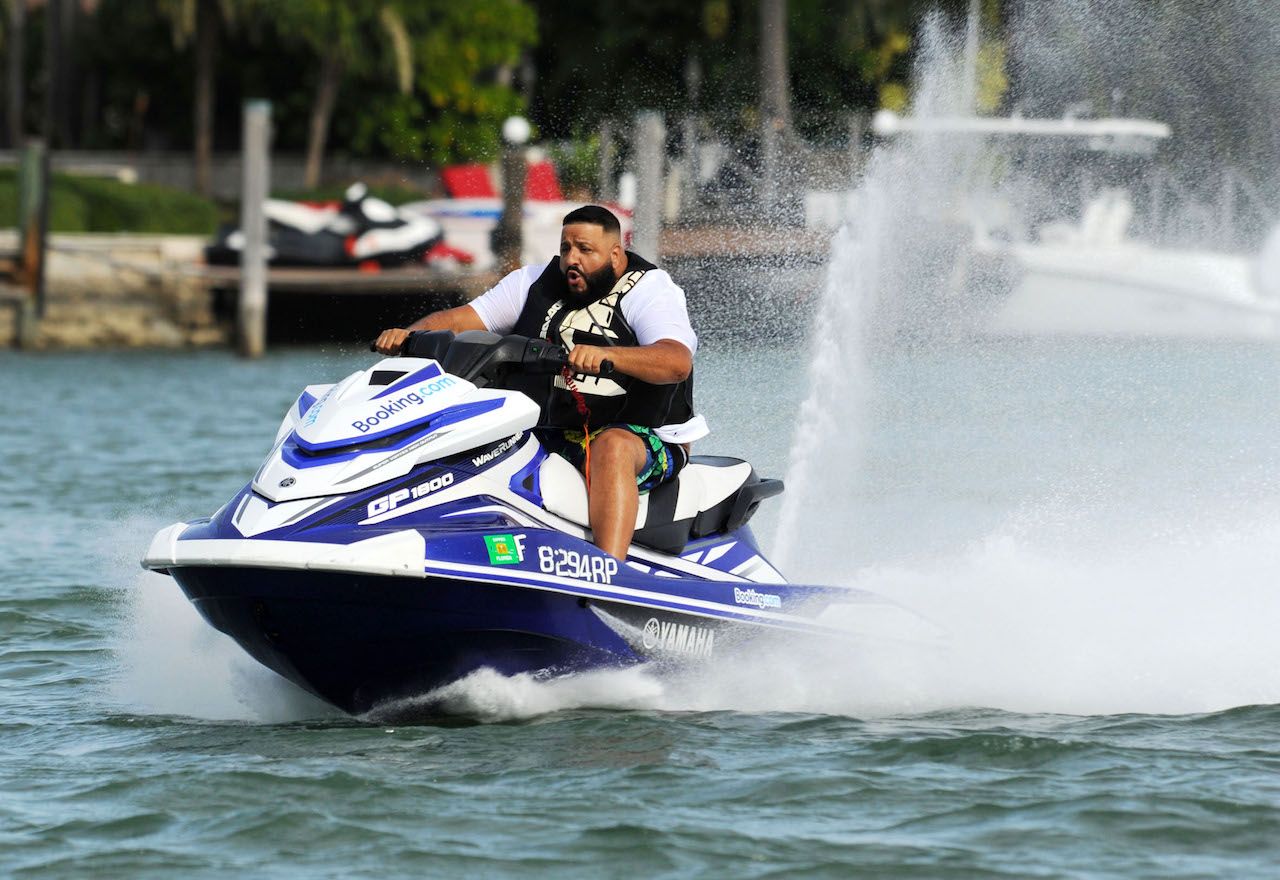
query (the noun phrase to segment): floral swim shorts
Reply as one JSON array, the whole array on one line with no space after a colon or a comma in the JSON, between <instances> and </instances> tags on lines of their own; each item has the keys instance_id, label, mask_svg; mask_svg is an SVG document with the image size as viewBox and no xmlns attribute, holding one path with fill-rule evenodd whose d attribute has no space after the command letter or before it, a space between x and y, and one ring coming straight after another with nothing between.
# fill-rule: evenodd
<instances>
[{"instance_id":1,"label":"floral swim shorts","mask_svg":"<svg viewBox=\"0 0 1280 880\"><path fill-rule=\"evenodd\" d=\"M659 438L651 427L630 424L610 424L591 432L592 440L607 429L623 429L635 435L645 444L646 454L645 464L637 477L637 486L641 492L647 492L674 478L685 463L685 453L682 447L667 443ZM560 454L581 471L585 462L584 435L581 430L565 430L553 428L539 429L538 436L548 451Z\"/></svg>"}]
</instances>

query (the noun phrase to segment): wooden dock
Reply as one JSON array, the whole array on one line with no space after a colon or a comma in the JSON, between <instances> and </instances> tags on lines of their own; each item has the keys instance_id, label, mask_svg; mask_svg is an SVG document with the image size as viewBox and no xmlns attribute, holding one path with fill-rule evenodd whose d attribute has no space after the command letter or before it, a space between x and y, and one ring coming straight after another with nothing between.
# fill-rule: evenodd
<instances>
[{"instance_id":1,"label":"wooden dock","mask_svg":"<svg viewBox=\"0 0 1280 880\"><path fill-rule=\"evenodd\" d=\"M0 276L0 343L26 346L126 345L212 344L237 310L240 287L240 266L205 265L202 236L135 236L119 234L55 234L50 237L46 280L50 311L37 320L34 301L9 278ZM276 339L326 339L357 335L410 321L430 310L467 303L501 280L498 271L417 264L373 271L359 268L268 268L265 285L273 303L268 316ZM740 280L734 271L766 273L783 267L791 284L800 269L806 271L825 264L831 233L789 228L753 229L726 226L663 229L657 261L702 301L710 298L708 277L735 289ZM18 236L14 230L0 230L0 270L15 270Z\"/></svg>"},{"instance_id":2,"label":"wooden dock","mask_svg":"<svg viewBox=\"0 0 1280 880\"><path fill-rule=\"evenodd\" d=\"M469 301L495 285L501 277L495 272L450 272L423 265L413 265L373 271L355 268L320 268L272 267L267 270L267 289L273 293L310 293L336 295L404 294L451 295ZM217 266L201 265L192 267L190 274L213 290L238 290L241 269L237 266Z\"/></svg>"},{"instance_id":3,"label":"wooden dock","mask_svg":"<svg viewBox=\"0 0 1280 880\"><path fill-rule=\"evenodd\" d=\"M9 325L11 329L11 344L19 348L30 348L34 341L36 330L36 311L34 299L28 290L3 280L0 284L0 309L12 310Z\"/></svg>"},{"instance_id":4,"label":"wooden dock","mask_svg":"<svg viewBox=\"0 0 1280 880\"><path fill-rule=\"evenodd\" d=\"M383 269L271 267L267 272L267 288L270 293L349 295L391 294L418 294L456 297L462 301L470 301L495 285L502 277L497 271L448 271L425 265L415 265ZM659 261L694 261L702 259L775 259L824 260L830 249L831 232L800 229L752 229L707 227L690 229L670 228L662 231ZM198 265L190 268L189 272L212 289L225 290L238 289L240 274L239 266Z\"/></svg>"}]
</instances>

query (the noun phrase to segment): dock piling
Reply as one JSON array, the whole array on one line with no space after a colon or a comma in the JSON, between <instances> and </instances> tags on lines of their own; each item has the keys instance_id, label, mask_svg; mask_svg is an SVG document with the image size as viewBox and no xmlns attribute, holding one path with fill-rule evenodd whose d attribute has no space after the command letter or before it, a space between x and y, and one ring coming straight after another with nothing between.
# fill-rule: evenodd
<instances>
[{"instance_id":1,"label":"dock piling","mask_svg":"<svg viewBox=\"0 0 1280 880\"><path fill-rule=\"evenodd\" d=\"M241 222L244 244L241 254L241 269L237 316L237 340L239 353L246 358L256 358L264 355L266 342L267 288L266 282L267 228L264 206L269 190L269 156L271 133L271 103L264 100L252 100L245 102L243 116L243 156Z\"/></svg>"},{"instance_id":2,"label":"dock piling","mask_svg":"<svg viewBox=\"0 0 1280 880\"><path fill-rule=\"evenodd\" d=\"M633 250L650 261L657 261L663 210L663 179L666 150L666 130L662 115L655 111L642 111L636 116L635 167L637 189L634 213Z\"/></svg>"},{"instance_id":3,"label":"dock piling","mask_svg":"<svg viewBox=\"0 0 1280 880\"><path fill-rule=\"evenodd\" d=\"M19 348L33 348L38 334L39 322L45 311L45 266L47 253L50 171L49 152L43 140L34 138L27 141L22 153L19 175L19 215L18 219L19 248L14 275L17 282L16 299L10 298L15 317L15 342Z\"/></svg>"},{"instance_id":4,"label":"dock piling","mask_svg":"<svg viewBox=\"0 0 1280 880\"><path fill-rule=\"evenodd\" d=\"M503 207L493 239L493 246L500 273L504 275L521 267L523 248L523 222L525 187L525 179L527 172L526 144L530 135L530 125L523 117L513 116L505 121L502 130L502 169L503 183L502 187Z\"/></svg>"}]
</instances>

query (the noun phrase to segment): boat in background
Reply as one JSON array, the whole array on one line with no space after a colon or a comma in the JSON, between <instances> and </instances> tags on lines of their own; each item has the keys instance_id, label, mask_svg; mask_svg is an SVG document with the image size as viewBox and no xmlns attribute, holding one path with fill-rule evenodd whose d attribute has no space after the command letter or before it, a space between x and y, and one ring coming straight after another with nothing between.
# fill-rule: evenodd
<instances>
[{"instance_id":1,"label":"boat in background","mask_svg":"<svg viewBox=\"0 0 1280 880\"><path fill-rule=\"evenodd\" d=\"M494 269L498 263L492 240L503 211L500 182L495 179L497 169L483 164L448 166L441 170L441 178L449 197L411 202L400 207L407 214L425 218L442 227L445 242L452 248L468 254L477 270ZM559 252L562 222L564 215L588 203L565 199L554 166L540 149L530 148L526 154L520 264L542 264ZM633 226L630 209L619 205L607 205L619 219L624 246L630 246Z\"/></svg>"},{"instance_id":2,"label":"boat in background","mask_svg":"<svg viewBox=\"0 0 1280 880\"><path fill-rule=\"evenodd\" d=\"M1035 241L1002 243L986 238L975 239L975 251L1007 261L1012 271L1010 289L990 315L983 329L992 335L1086 335L1280 340L1280 298L1264 289L1264 254L1251 258L1213 250L1160 248L1127 235L1132 208L1128 192L1122 189L1107 189L1091 199L1079 224L1059 222L1042 226ZM1269 273L1280 272L1278 264Z\"/></svg>"},{"instance_id":3,"label":"boat in background","mask_svg":"<svg viewBox=\"0 0 1280 880\"><path fill-rule=\"evenodd\" d=\"M1157 215L1162 183L1143 179L1160 142L1172 135L1167 124L1141 119L1064 117L1060 119L955 117L913 118L880 111L872 126L881 137L934 136L981 138L997 156L1013 156L1023 191L1014 193L970 179L957 182L956 210L948 219L955 227L957 269L948 279L950 299L977 298L983 305L969 310L968 332L998 336L1063 335L1280 340L1280 290L1267 280L1280 276L1280 246L1252 256L1206 246L1174 247L1134 235L1134 186L1145 187ZM1157 227L1160 217L1146 217L1143 228ZM980 277L969 270L982 266ZM1110 173L1118 179L1099 181ZM1069 183L1073 193L1060 192Z\"/></svg>"},{"instance_id":4,"label":"boat in background","mask_svg":"<svg viewBox=\"0 0 1280 880\"><path fill-rule=\"evenodd\" d=\"M502 212L502 200L497 197L462 197L416 201L400 205L400 210L408 215L425 218L442 228L444 241L452 248L465 252L474 260L474 267L479 270L494 269L498 262L491 242ZM579 201L527 199L524 203L522 226L523 237L520 261L522 265L543 264L559 252L563 216L588 203ZM616 205L607 205L619 219L624 246L630 246L633 226L630 212Z\"/></svg>"}]
</instances>

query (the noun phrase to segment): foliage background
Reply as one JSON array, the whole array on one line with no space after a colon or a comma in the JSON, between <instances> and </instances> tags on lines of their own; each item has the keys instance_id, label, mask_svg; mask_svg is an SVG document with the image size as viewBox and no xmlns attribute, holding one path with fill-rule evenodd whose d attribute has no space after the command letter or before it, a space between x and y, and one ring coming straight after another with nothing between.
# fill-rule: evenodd
<instances>
[{"instance_id":1,"label":"foliage background","mask_svg":"<svg viewBox=\"0 0 1280 880\"><path fill-rule=\"evenodd\" d=\"M272 100L277 144L284 151L304 148L322 55L328 44L340 45L347 64L329 135L330 151L434 163L492 160L498 149L498 123L510 113L527 112L543 137L589 139L606 117L628 118L641 107L671 112L700 111L725 137L753 136L757 119L759 0L626 0L608 5L532 0L206 0L219 4L221 26L216 71L215 148L224 151L238 148L240 105L248 97ZM81 9L66 29L66 105L58 109L71 148L188 150L192 144L195 45L176 23L193 17L196 0L99 0L68 5ZM904 93L914 26L926 6L960 11L965 0L845 0L790 0L790 69L797 127L806 138L839 138L848 112L876 109L884 94ZM44 17L37 8L30 13L25 31L28 130L42 127ZM394 9L410 35L411 88L398 88L395 47L375 22L384 8ZM692 91L686 73L692 58L702 70L698 89ZM12 35L5 32L0 52L7 55ZM997 18L1000 2L984 0Z\"/></svg>"},{"instance_id":2,"label":"foliage background","mask_svg":"<svg viewBox=\"0 0 1280 880\"><path fill-rule=\"evenodd\" d=\"M189 29L197 11L215 3L218 13L214 149L238 151L241 105L250 96L272 100L276 149L301 154L312 131L323 59L337 47L346 60L326 138L328 153L430 165L496 159L501 119L524 111L575 182L590 182L602 120L628 121L639 108L699 115L705 132L750 156L759 127L760 0L618 0L611 4L566 3L561 0L49 0L29 8L24 32L13 34L9 15L0 16L0 63L6 64L19 39L25 51L25 130L43 131L45 24L50 2L75 13L63 22L65 50L58 55L65 100L56 102L54 148L183 151L193 148L196 41ZM1280 4L1273 0L980 0L985 36L980 55L979 105L983 112L1057 116L1076 103L1095 115L1116 114L1166 120L1176 134L1161 150L1187 189L1207 188L1226 165L1243 171L1271 195L1280 192ZM795 129L809 143L840 145L848 138L848 115L909 104L908 73L925 13L935 9L959 22L968 0L788 0L789 77ZM384 26L389 15L404 24L400 42ZM675 147L681 126L668 125ZM6 12L19 0L0 0Z\"/></svg>"}]
</instances>

